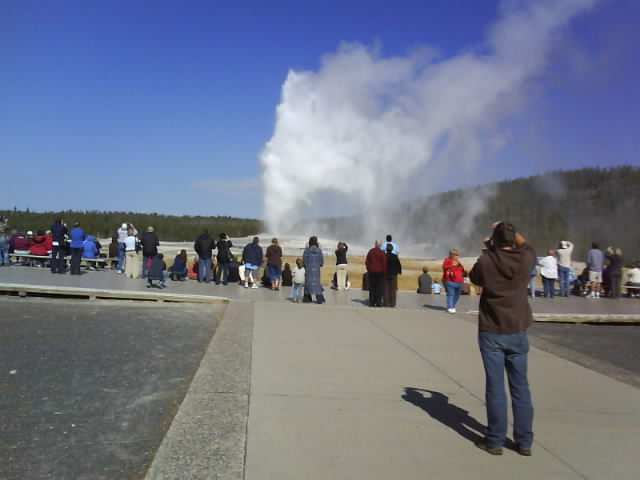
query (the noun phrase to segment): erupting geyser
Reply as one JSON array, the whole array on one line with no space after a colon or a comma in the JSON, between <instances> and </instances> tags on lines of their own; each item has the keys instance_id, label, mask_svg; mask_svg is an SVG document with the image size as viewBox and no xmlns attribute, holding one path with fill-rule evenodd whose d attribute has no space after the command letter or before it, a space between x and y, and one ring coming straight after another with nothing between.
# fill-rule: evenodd
<instances>
[{"instance_id":1,"label":"erupting geyser","mask_svg":"<svg viewBox=\"0 0 640 480\"><path fill-rule=\"evenodd\" d=\"M525 95L527 80L543 70L547 54L556 34L574 16L592 7L596 0L538 0L503 2L499 19L489 29L485 43L480 49L462 53L450 59L439 59L435 49L424 48L402 57L385 58L377 50L358 44L342 44L335 53L323 56L319 71L289 72L283 87L273 136L261 154L264 188L264 214L270 231L283 233L298 218L300 210L322 192L337 192L352 203L351 207L367 214L398 197L413 174L426 163L446 158L453 151L470 162L481 160L487 125L494 124L512 110ZM476 152L466 156L459 152ZM316 215L327 214L320 209Z\"/></svg>"}]
</instances>

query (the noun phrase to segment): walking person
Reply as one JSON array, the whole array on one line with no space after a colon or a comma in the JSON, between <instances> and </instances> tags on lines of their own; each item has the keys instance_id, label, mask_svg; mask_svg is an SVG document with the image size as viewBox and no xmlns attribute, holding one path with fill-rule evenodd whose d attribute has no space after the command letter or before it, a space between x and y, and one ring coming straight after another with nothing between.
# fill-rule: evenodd
<instances>
[{"instance_id":1,"label":"walking person","mask_svg":"<svg viewBox=\"0 0 640 480\"><path fill-rule=\"evenodd\" d=\"M587 260L587 266L589 273L589 279L591 291L589 297L592 298L600 298L603 278L602 271L603 273L604 256L603 252L599 249L599 245L595 242L592 242L592 248L589 250Z\"/></svg>"},{"instance_id":2,"label":"walking person","mask_svg":"<svg viewBox=\"0 0 640 480\"><path fill-rule=\"evenodd\" d=\"M52 243L51 273L64 273L65 269L65 242L68 231L61 218L57 218L51 227Z\"/></svg>"},{"instance_id":3,"label":"walking person","mask_svg":"<svg viewBox=\"0 0 640 480\"><path fill-rule=\"evenodd\" d=\"M464 268L460 262L458 250L453 249L449 251L449 256L443 260L442 269L443 267L443 276L442 278L446 293L447 303L447 313L456 313L456 305L459 299L464 282Z\"/></svg>"},{"instance_id":4,"label":"walking person","mask_svg":"<svg viewBox=\"0 0 640 480\"><path fill-rule=\"evenodd\" d=\"M527 331L533 320L526 293L531 271L536 259L535 253L511 223L500 222L494 225L493 235L487 242L487 249L479 258L470 273L471 281L482 288L479 309L479 331L478 340L486 377L486 390L487 430L484 438L476 442L477 447L493 455L501 455L507 432L507 398L505 393L504 376L506 369L513 413L513 434L517 450L522 456L530 456L533 439L533 408L527 376L529 347Z\"/></svg>"},{"instance_id":5,"label":"walking person","mask_svg":"<svg viewBox=\"0 0 640 480\"><path fill-rule=\"evenodd\" d=\"M151 266L152 261L155 256L158 255L158 246L160 245L159 238L153 226L149 226L143 235L141 240L143 261L142 270L142 278L146 277Z\"/></svg>"},{"instance_id":6,"label":"walking person","mask_svg":"<svg viewBox=\"0 0 640 480\"><path fill-rule=\"evenodd\" d=\"M229 280L229 269L232 255L230 250L233 245L229 237L226 233L221 233L220 238L216 244L218 267L215 274L215 281L216 285L220 284L222 278L223 285L227 285Z\"/></svg>"},{"instance_id":7,"label":"walking person","mask_svg":"<svg viewBox=\"0 0 640 480\"><path fill-rule=\"evenodd\" d=\"M335 252L336 260L336 287L338 291L346 290L347 284L347 272L348 264L347 257L348 245L344 242L340 241L337 245Z\"/></svg>"},{"instance_id":8,"label":"walking person","mask_svg":"<svg viewBox=\"0 0 640 480\"><path fill-rule=\"evenodd\" d=\"M305 299L311 302L311 297L315 295L317 304L321 304L325 303L321 281L321 268L324 263L323 253L319 246L318 240L316 236L310 236L308 244L304 251L302 259L305 270Z\"/></svg>"},{"instance_id":9,"label":"walking person","mask_svg":"<svg viewBox=\"0 0 640 480\"><path fill-rule=\"evenodd\" d=\"M383 292L383 305L386 307L396 307L397 277L402 274L402 269L401 264L397 255L393 253L393 246L389 242L386 247L387 267L384 275Z\"/></svg>"},{"instance_id":10,"label":"walking person","mask_svg":"<svg viewBox=\"0 0 640 480\"><path fill-rule=\"evenodd\" d=\"M277 238L272 238L272 244L266 249L267 268L268 276L272 290L279 290L281 277L282 257L283 253Z\"/></svg>"},{"instance_id":11,"label":"walking person","mask_svg":"<svg viewBox=\"0 0 640 480\"><path fill-rule=\"evenodd\" d=\"M543 285L543 294L545 298L554 298L555 292L555 282L558 276L558 265L556 257L556 252L552 249L547 250L547 256L539 260L539 264L541 268L540 272Z\"/></svg>"},{"instance_id":12,"label":"walking person","mask_svg":"<svg viewBox=\"0 0 640 480\"><path fill-rule=\"evenodd\" d=\"M560 296L568 297L570 293L570 280L569 280L571 269L571 257L574 247L573 243L564 239L559 244L557 251L558 267L558 276L560 288Z\"/></svg>"},{"instance_id":13,"label":"walking person","mask_svg":"<svg viewBox=\"0 0 640 480\"><path fill-rule=\"evenodd\" d=\"M384 277L387 267L387 255L380 249L381 241L375 240L373 248L368 251L365 262L367 273L369 292L369 307L381 307L384 290Z\"/></svg>"},{"instance_id":14,"label":"walking person","mask_svg":"<svg viewBox=\"0 0 640 480\"><path fill-rule=\"evenodd\" d=\"M302 299L304 290L305 282L305 269L301 258L296 258L296 265L292 271L292 301L299 304Z\"/></svg>"},{"instance_id":15,"label":"walking person","mask_svg":"<svg viewBox=\"0 0 640 480\"><path fill-rule=\"evenodd\" d=\"M75 222L73 227L69 234L70 240L71 258L70 275L80 275L80 264L84 247L84 242L86 238L85 232L80 227L78 222Z\"/></svg>"},{"instance_id":16,"label":"walking person","mask_svg":"<svg viewBox=\"0 0 640 480\"><path fill-rule=\"evenodd\" d=\"M242 255L242 260L244 264L244 268L245 288L252 288L257 289L259 281L258 271L263 262L263 251L259 244L259 237L255 236L253 240L244 247Z\"/></svg>"},{"instance_id":17,"label":"walking person","mask_svg":"<svg viewBox=\"0 0 640 480\"><path fill-rule=\"evenodd\" d=\"M206 228L201 235L195 240L194 249L198 255L198 282L210 283L211 279L212 256L212 252L215 247L215 242Z\"/></svg>"},{"instance_id":18,"label":"walking person","mask_svg":"<svg viewBox=\"0 0 640 480\"><path fill-rule=\"evenodd\" d=\"M607 251L606 257L609 263L608 268L611 284L611 298L618 299L621 297L622 269L623 264L622 251L620 248L607 247L606 253Z\"/></svg>"}]
</instances>

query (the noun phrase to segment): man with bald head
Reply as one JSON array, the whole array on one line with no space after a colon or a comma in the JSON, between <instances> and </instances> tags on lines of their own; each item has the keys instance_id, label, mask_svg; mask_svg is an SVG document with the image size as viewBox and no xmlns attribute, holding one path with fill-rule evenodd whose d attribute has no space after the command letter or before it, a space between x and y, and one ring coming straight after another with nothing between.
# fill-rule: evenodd
<instances>
[{"instance_id":1,"label":"man with bald head","mask_svg":"<svg viewBox=\"0 0 640 480\"><path fill-rule=\"evenodd\" d=\"M380 240L376 240L373 248L368 251L365 264L368 272L369 290L369 307L381 307L384 288L384 277L387 267L387 256L380 248L381 244Z\"/></svg>"}]
</instances>

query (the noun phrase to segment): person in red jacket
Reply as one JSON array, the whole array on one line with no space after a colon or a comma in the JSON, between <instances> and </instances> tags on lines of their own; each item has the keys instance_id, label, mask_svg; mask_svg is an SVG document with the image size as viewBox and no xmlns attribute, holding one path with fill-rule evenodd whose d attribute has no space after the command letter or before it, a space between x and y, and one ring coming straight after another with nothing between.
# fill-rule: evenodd
<instances>
[{"instance_id":1,"label":"person in red jacket","mask_svg":"<svg viewBox=\"0 0 640 480\"><path fill-rule=\"evenodd\" d=\"M367 254L365 264L368 272L369 294L369 307L381 307L384 288L384 275L387 269L387 256L380 248L381 242L376 240L373 248Z\"/></svg>"},{"instance_id":2,"label":"person in red jacket","mask_svg":"<svg viewBox=\"0 0 640 480\"><path fill-rule=\"evenodd\" d=\"M46 256L48 255L47 245L47 241L43 231L39 230L33 238L32 241L29 252L31 255ZM38 262L31 262L31 266L32 265L39 263L41 267L45 266L44 260L38 259Z\"/></svg>"},{"instance_id":3,"label":"person in red jacket","mask_svg":"<svg viewBox=\"0 0 640 480\"><path fill-rule=\"evenodd\" d=\"M459 299L462 288L464 284L464 268L459 260L459 252L453 248L449 253L449 257L444 259L443 264L443 276L442 278L446 293L447 299L447 312L452 313L456 313L456 309L455 307Z\"/></svg>"}]
</instances>

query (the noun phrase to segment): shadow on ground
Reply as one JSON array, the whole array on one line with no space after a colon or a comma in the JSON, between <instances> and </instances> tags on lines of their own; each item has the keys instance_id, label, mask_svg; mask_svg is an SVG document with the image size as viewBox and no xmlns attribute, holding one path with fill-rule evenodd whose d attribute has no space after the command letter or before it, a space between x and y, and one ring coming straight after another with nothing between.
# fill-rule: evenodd
<instances>
[{"instance_id":1,"label":"shadow on ground","mask_svg":"<svg viewBox=\"0 0 640 480\"><path fill-rule=\"evenodd\" d=\"M434 419L440 422L471 442L474 442L484 436L485 431L485 427L474 418L470 416L468 411L448 402L449 397L439 392L411 387L404 387L405 392L402 399L418 407L427 413Z\"/></svg>"}]
</instances>

